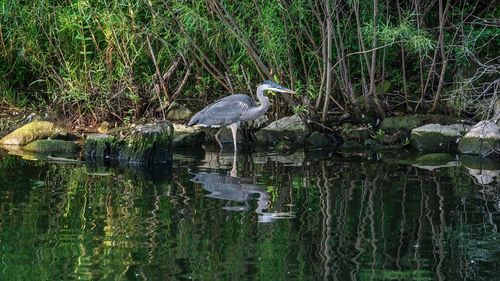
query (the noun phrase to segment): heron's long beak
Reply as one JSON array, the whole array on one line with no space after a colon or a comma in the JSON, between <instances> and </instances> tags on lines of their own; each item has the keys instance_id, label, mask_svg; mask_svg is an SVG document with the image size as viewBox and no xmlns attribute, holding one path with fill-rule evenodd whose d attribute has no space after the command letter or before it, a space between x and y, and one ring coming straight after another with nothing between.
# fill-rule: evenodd
<instances>
[{"instance_id":1,"label":"heron's long beak","mask_svg":"<svg viewBox=\"0 0 500 281\"><path fill-rule=\"evenodd\" d=\"M285 93L296 94L296 92L290 89L280 86L278 87L274 87L267 90L270 90L278 92Z\"/></svg>"}]
</instances>

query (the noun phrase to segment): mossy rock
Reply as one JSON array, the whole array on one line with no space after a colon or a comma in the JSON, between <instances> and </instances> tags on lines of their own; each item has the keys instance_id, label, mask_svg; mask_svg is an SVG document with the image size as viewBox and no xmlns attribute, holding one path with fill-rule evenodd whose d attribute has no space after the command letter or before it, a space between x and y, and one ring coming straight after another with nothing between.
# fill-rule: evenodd
<instances>
[{"instance_id":1,"label":"mossy rock","mask_svg":"<svg viewBox=\"0 0 500 281\"><path fill-rule=\"evenodd\" d=\"M382 153L380 159L385 162L390 164L407 165L411 165L417 163L416 159L416 155L410 154L411 153L401 150L396 153Z\"/></svg>"},{"instance_id":2,"label":"mossy rock","mask_svg":"<svg viewBox=\"0 0 500 281\"><path fill-rule=\"evenodd\" d=\"M179 104L175 101L169 108L167 115L168 120L186 120L190 118L193 114L191 110L190 110L184 106Z\"/></svg>"},{"instance_id":3,"label":"mossy rock","mask_svg":"<svg viewBox=\"0 0 500 281\"><path fill-rule=\"evenodd\" d=\"M132 132L125 140L125 145L119 149L119 158L133 164L146 164L165 163L171 160L171 153L174 128L172 124L166 120L155 124L149 124L136 126Z\"/></svg>"},{"instance_id":4,"label":"mossy rock","mask_svg":"<svg viewBox=\"0 0 500 281\"><path fill-rule=\"evenodd\" d=\"M59 127L53 123L48 121L34 121L17 129L4 137L0 141L1 144L10 145L17 145L22 146L40 139L55 138L62 136L66 136L67 132L63 128Z\"/></svg>"},{"instance_id":5,"label":"mossy rock","mask_svg":"<svg viewBox=\"0 0 500 281\"><path fill-rule=\"evenodd\" d=\"M401 130L405 131L409 131L425 124L430 124L432 123L444 125L449 125L459 123L460 121L458 118L451 116L435 114L415 114L411 115L406 115L400 116L388 117L382 120L380 127L380 129L388 133L394 133Z\"/></svg>"},{"instance_id":6,"label":"mossy rock","mask_svg":"<svg viewBox=\"0 0 500 281\"><path fill-rule=\"evenodd\" d=\"M38 140L28 144L21 149L27 151L46 154L54 153L59 154L63 154L67 155L74 154L78 152L80 148L78 144L74 142L70 141L58 140Z\"/></svg>"},{"instance_id":7,"label":"mossy rock","mask_svg":"<svg viewBox=\"0 0 500 281\"><path fill-rule=\"evenodd\" d=\"M427 154L417 158L416 161L417 164L431 166L438 166L445 165L450 162L455 161L455 158L449 154L445 153L433 153L431 154Z\"/></svg>"},{"instance_id":8,"label":"mossy rock","mask_svg":"<svg viewBox=\"0 0 500 281\"><path fill-rule=\"evenodd\" d=\"M410 137L410 142L411 146L420 151L425 152L455 152L458 144L458 139L464 134L468 127L460 124L448 125L432 124L428 124L412 130Z\"/></svg>"},{"instance_id":9,"label":"mossy rock","mask_svg":"<svg viewBox=\"0 0 500 281\"><path fill-rule=\"evenodd\" d=\"M118 131L112 132L112 135L98 134L89 135L85 141L84 146L84 153L86 160L91 162L96 161L113 160L124 161L134 164L148 164L167 163L171 158L171 151L174 127L168 120L154 124L139 125L133 128L122 128Z\"/></svg>"},{"instance_id":10,"label":"mossy rock","mask_svg":"<svg viewBox=\"0 0 500 281\"><path fill-rule=\"evenodd\" d=\"M406 115L404 116L399 116L389 117L382 120L380 127L380 129L390 133L398 132L396 131L400 130L411 130L420 126L424 123L424 117L421 115Z\"/></svg>"},{"instance_id":11,"label":"mossy rock","mask_svg":"<svg viewBox=\"0 0 500 281\"><path fill-rule=\"evenodd\" d=\"M86 161L93 162L99 162L103 161L107 159L117 158L119 149L119 143L115 137L110 135L100 134L92 134L88 135L84 143L84 156Z\"/></svg>"}]
</instances>

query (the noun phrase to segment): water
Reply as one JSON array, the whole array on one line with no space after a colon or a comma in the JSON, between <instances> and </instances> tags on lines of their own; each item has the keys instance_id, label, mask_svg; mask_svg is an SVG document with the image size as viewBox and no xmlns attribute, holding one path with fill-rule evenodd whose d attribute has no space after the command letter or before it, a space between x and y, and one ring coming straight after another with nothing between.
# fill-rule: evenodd
<instances>
[{"instance_id":1,"label":"water","mask_svg":"<svg viewBox=\"0 0 500 281\"><path fill-rule=\"evenodd\" d=\"M495 162L483 163L473 168L450 162L447 167L417 167L406 164L399 155L374 155L358 154L348 157L325 151L284 155L277 153L240 153L235 167L232 153L201 152L176 153L171 164L147 169L121 167L111 168L46 161L28 161L15 156L0 154L0 280L444 280L498 280L500 260L499 232L500 216L500 181Z\"/></svg>"}]
</instances>

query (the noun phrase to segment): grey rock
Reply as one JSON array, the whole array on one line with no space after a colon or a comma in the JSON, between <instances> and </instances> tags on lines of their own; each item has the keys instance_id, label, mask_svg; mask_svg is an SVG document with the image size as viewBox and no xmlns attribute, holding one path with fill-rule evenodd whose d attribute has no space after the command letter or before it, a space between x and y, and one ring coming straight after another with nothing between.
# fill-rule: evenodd
<instances>
[{"instance_id":1,"label":"grey rock","mask_svg":"<svg viewBox=\"0 0 500 281\"><path fill-rule=\"evenodd\" d=\"M205 139L205 132L200 128L194 127L190 127L185 125L179 124L173 124L174 128L173 147L191 147L200 146L204 143Z\"/></svg>"},{"instance_id":2,"label":"grey rock","mask_svg":"<svg viewBox=\"0 0 500 281\"><path fill-rule=\"evenodd\" d=\"M298 143L303 142L308 134L308 130L307 128L298 115L293 115L291 116L282 118L271 123L266 127L260 130L255 134L257 139L259 142L270 143L274 144L282 140Z\"/></svg>"},{"instance_id":3,"label":"grey rock","mask_svg":"<svg viewBox=\"0 0 500 281\"><path fill-rule=\"evenodd\" d=\"M498 126L494 122L490 121L481 121L466 133L464 137L460 140L458 148L459 152L465 154L470 154L484 156L500 156L500 130Z\"/></svg>"},{"instance_id":4,"label":"grey rock","mask_svg":"<svg viewBox=\"0 0 500 281\"><path fill-rule=\"evenodd\" d=\"M435 124L428 124L423 126L413 129L410 136L410 143L416 150L427 152L453 152L455 151L459 140L470 127L462 124L445 125Z\"/></svg>"},{"instance_id":5,"label":"grey rock","mask_svg":"<svg viewBox=\"0 0 500 281\"><path fill-rule=\"evenodd\" d=\"M409 131L426 124L436 124L449 125L459 123L459 119L455 117L451 116L435 114L416 114L410 115L398 116L390 117L383 119L380 125L380 129L387 133L393 134L394 133L401 130L405 131Z\"/></svg>"},{"instance_id":6,"label":"grey rock","mask_svg":"<svg viewBox=\"0 0 500 281\"><path fill-rule=\"evenodd\" d=\"M167 119L172 120L186 120L190 118L192 114L193 114L191 110L190 110L184 106L174 102L169 108L168 112L167 113Z\"/></svg>"}]
</instances>

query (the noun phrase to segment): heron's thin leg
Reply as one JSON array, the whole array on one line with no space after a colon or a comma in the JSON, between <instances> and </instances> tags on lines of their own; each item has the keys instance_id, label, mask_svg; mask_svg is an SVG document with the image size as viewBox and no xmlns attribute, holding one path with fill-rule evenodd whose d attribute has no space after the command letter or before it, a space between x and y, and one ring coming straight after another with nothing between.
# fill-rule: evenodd
<instances>
[{"instance_id":1,"label":"heron's thin leg","mask_svg":"<svg viewBox=\"0 0 500 281\"><path fill-rule=\"evenodd\" d=\"M236 153L237 149L237 130L238 126L237 125L233 123L234 124L229 125L230 128L232 132L234 146L234 150Z\"/></svg>"},{"instance_id":2,"label":"heron's thin leg","mask_svg":"<svg viewBox=\"0 0 500 281\"><path fill-rule=\"evenodd\" d=\"M223 146L219 138L219 135L222 130L225 127L221 127L215 134L215 138L217 142L220 147L221 150L223 147Z\"/></svg>"},{"instance_id":3,"label":"heron's thin leg","mask_svg":"<svg viewBox=\"0 0 500 281\"><path fill-rule=\"evenodd\" d=\"M237 153L235 149L233 156L233 163L232 168L230 172L230 176L235 177L237 177Z\"/></svg>"}]
</instances>

